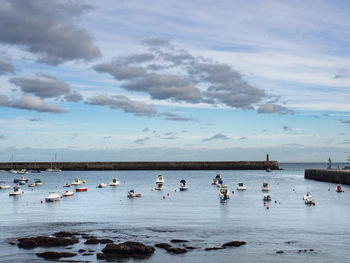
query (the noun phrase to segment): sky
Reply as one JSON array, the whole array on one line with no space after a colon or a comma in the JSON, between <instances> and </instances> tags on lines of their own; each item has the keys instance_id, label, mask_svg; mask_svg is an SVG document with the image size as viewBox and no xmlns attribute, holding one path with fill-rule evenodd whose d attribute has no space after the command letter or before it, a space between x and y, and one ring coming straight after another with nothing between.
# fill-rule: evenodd
<instances>
[{"instance_id":1,"label":"sky","mask_svg":"<svg viewBox=\"0 0 350 263\"><path fill-rule=\"evenodd\" d=\"M57 161L215 161L264 160L268 152L271 159L283 162L327 162L329 156L333 161L345 162L350 146L350 1L280 1L266 0L202 1L133 0L77 1L55 0L0 0L0 161L53 161L56 153Z\"/></svg>"}]
</instances>

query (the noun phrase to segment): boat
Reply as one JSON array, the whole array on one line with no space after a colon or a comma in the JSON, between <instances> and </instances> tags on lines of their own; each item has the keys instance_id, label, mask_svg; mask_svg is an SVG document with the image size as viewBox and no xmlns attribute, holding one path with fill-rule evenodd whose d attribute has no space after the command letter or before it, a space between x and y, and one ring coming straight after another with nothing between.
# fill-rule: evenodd
<instances>
[{"instance_id":1,"label":"boat","mask_svg":"<svg viewBox=\"0 0 350 263\"><path fill-rule=\"evenodd\" d=\"M14 169L11 169L9 172L9 173L14 174L18 174L18 170Z\"/></svg>"},{"instance_id":2,"label":"boat","mask_svg":"<svg viewBox=\"0 0 350 263\"><path fill-rule=\"evenodd\" d=\"M224 184L223 180L221 177L216 183L217 186L219 187Z\"/></svg>"},{"instance_id":3,"label":"boat","mask_svg":"<svg viewBox=\"0 0 350 263\"><path fill-rule=\"evenodd\" d=\"M76 188L76 192L85 192L89 189L86 187L82 187L80 188Z\"/></svg>"},{"instance_id":4,"label":"boat","mask_svg":"<svg viewBox=\"0 0 350 263\"><path fill-rule=\"evenodd\" d=\"M271 197L270 194L266 193L263 195L263 200L266 201L271 201Z\"/></svg>"},{"instance_id":5,"label":"boat","mask_svg":"<svg viewBox=\"0 0 350 263\"><path fill-rule=\"evenodd\" d=\"M63 197L72 196L74 195L74 191L72 190L65 190L67 191L63 191L62 194Z\"/></svg>"},{"instance_id":6,"label":"boat","mask_svg":"<svg viewBox=\"0 0 350 263\"><path fill-rule=\"evenodd\" d=\"M269 183L263 182L263 184L261 188L262 191L269 191L270 189L269 185L267 184Z\"/></svg>"},{"instance_id":7,"label":"boat","mask_svg":"<svg viewBox=\"0 0 350 263\"><path fill-rule=\"evenodd\" d=\"M337 185L336 190L336 192L344 192L341 186L342 185Z\"/></svg>"},{"instance_id":8,"label":"boat","mask_svg":"<svg viewBox=\"0 0 350 263\"><path fill-rule=\"evenodd\" d=\"M221 186L220 184L219 192L219 196L221 201L225 201L229 199L230 199L230 191L227 185L226 184L222 184Z\"/></svg>"},{"instance_id":9,"label":"boat","mask_svg":"<svg viewBox=\"0 0 350 263\"><path fill-rule=\"evenodd\" d=\"M52 192L50 192L48 197L45 198L45 201L48 202L52 202L59 201L60 199L60 195L56 193Z\"/></svg>"},{"instance_id":10,"label":"boat","mask_svg":"<svg viewBox=\"0 0 350 263\"><path fill-rule=\"evenodd\" d=\"M51 168L46 169L47 172L61 172L62 170L58 168L57 167L57 161L56 163L57 159L57 153L55 153L55 163L54 168L52 162L51 163Z\"/></svg>"},{"instance_id":11,"label":"boat","mask_svg":"<svg viewBox=\"0 0 350 263\"><path fill-rule=\"evenodd\" d=\"M29 182L28 187L35 187L37 185L33 182L31 183L30 184Z\"/></svg>"},{"instance_id":12,"label":"boat","mask_svg":"<svg viewBox=\"0 0 350 263\"><path fill-rule=\"evenodd\" d=\"M25 169L20 169L22 170L18 170L17 173L18 174L27 174L27 170Z\"/></svg>"},{"instance_id":13,"label":"boat","mask_svg":"<svg viewBox=\"0 0 350 263\"><path fill-rule=\"evenodd\" d=\"M19 181L19 183L18 181L19 185L24 185L28 182L24 181Z\"/></svg>"},{"instance_id":14,"label":"boat","mask_svg":"<svg viewBox=\"0 0 350 263\"><path fill-rule=\"evenodd\" d=\"M135 193L134 190L130 190L129 192L128 190L127 197L130 198L136 197L140 197L143 196L139 193Z\"/></svg>"},{"instance_id":15,"label":"boat","mask_svg":"<svg viewBox=\"0 0 350 263\"><path fill-rule=\"evenodd\" d=\"M22 191L20 187L16 186L14 186L12 191L10 191L9 195L12 196L17 196L22 194Z\"/></svg>"},{"instance_id":16,"label":"boat","mask_svg":"<svg viewBox=\"0 0 350 263\"><path fill-rule=\"evenodd\" d=\"M24 176L23 176L19 178L15 178L13 182L15 183L19 183L23 181L26 182L30 181L28 180L30 179Z\"/></svg>"},{"instance_id":17,"label":"boat","mask_svg":"<svg viewBox=\"0 0 350 263\"><path fill-rule=\"evenodd\" d=\"M36 186L39 186L43 184L43 182L39 179L34 179L35 181L34 182Z\"/></svg>"},{"instance_id":18,"label":"boat","mask_svg":"<svg viewBox=\"0 0 350 263\"><path fill-rule=\"evenodd\" d=\"M221 175L218 173L217 173L211 184L214 185L216 185L219 180L221 179Z\"/></svg>"},{"instance_id":19,"label":"boat","mask_svg":"<svg viewBox=\"0 0 350 263\"><path fill-rule=\"evenodd\" d=\"M157 183L156 188L155 186L155 190L163 190L164 188L163 183Z\"/></svg>"},{"instance_id":20,"label":"boat","mask_svg":"<svg viewBox=\"0 0 350 263\"><path fill-rule=\"evenodd\" d=\"M111 186L118 186L120 183L117 178L113 178L111 182L108 184Z\"/></svg>"},{"instance_id":21,"label":"boat","mask_svg":"<svg viewBox=\"0 0 350 263\"><path fill-rule=\"evenodd\" d=\"M313 204L315 203L313 198L311 194L309 192L303 196L303 200L305 201L305 204Z\"/></svg>"},{"instance_id":22,"label":"boat","mask_svg":"<svg viewBox=\"0 0 350 263\"><path fill-rule=\"evenodd\" d=\"M10 187L10 186L5 184L5 181L0 181L0 189L9 189Z\"/></svg>"},{"instance_id":23,"label":"boat","mask_svg":"<svg viewBox=\"0 0 350 263\"><path fill-rule=\"evenodd\" d=\"M64 187L70 187L72 185L67 183L62 186Z\"/></svg>"},{"instance_id":24,"label":"boat","mask_svg":"<svg viewBox=\"0 0 350 263\"><path fill-rule=\"evenodd\" d=\"M82 183L82 182L79 178L75 178L73 182L72 181L71 185L81 185Z\"/></svg>"},{"instance_id":25,"label":"boat","mask_svg":"<svg viewBox=\"0 0 350 263\"><path fill-rule=\"evenodd\" d=\"M243 191L247 189L244 183L240 182L237 184L237 190Z\"/></svg>"},{"instance_id":26,"label":"boat","mask_svg":"<svg viewBox=\"0 0 350 263\"><path fill-rule=\"evenodd\" d=\"M101 183L96 187L99 188L106 188L107 185L105 183Z\"/></svg>"},{"instance_id":27,"label":"boat","mask_svg":"<svg viewBox=\"0 0 350 263\"><path fill-rule=\"evenodd\" d=\"M268 172L271 172L271 168L268 168L264 171Z\"/></svg>"},{"instance_id":28,"label":"boat","mask_svg":"<svg viewBox=\"0 0 350 263\"><path fill-rule=\"evenodd\" d=\"M30 173L41 173L41 171L39 170L30 170Z\"/></svg>"},{"instance_id":29,"label":"boat","mask_svg":"<svg viewBox=\"0 0 350 263\"><path fill-rule=\"evenodd\" d=\"M184 179L180 181L180 191L184 191L188 190L188 188L185 180Z\"/></svg>"},{"instance_id":30,"label":"boat","mask_svg":"<svg viewBox=\"0 0 350 263\"><path fill-rule=\"evenodd\" d=\"M156 183L164 183L164 177L162 175L158 175L156 181Z\"/></svg>"}]
</instances>

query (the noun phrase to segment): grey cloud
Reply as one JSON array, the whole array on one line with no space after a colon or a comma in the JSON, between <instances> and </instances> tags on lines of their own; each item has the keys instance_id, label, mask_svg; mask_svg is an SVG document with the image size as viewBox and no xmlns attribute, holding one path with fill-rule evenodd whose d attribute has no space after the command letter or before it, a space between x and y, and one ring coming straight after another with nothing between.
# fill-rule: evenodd
<instances>
[{"instance_id":1,"label":"grey cloud","mask_svg":"<svg viewBox=\"0 0 350 263\"><path fill-rule=\"evenodd\" d=\"M117 64L113 63L105 63L96 65L93 67L95 71L102 73L108 73L112 75L115 79L120 80L128 80L136 78L138 78L146 76L146 70L143 68L139 66L125 66Z\"/></svg>"},{"instance_id":2,"label":"grey cloud","mask_svg":"<svg viewBox=\"0 0 350 263\"><path fill-rule=\"evenodd\" d=\"M76 91L71 90L68 84L48 74L40 73L35 76L23 77L19 77L8 80L15 85L20 87L23 92L33 94L43 99L48 98L55 98L64 95L65 99L69 101L77 102L82 100L82 96Z\"/></svg>"},{"instance_id":3,"label":"grey cloud","mask_svg":"<svg viewBox=\"0 0 350 263\"><path fill-rule=\"evenodd\" d=\"M217 133L219 134L216 134L208 138L203 138L202 141L205 142L215 140L226 140L230 139L229 137L223 134Z\"/></svg>"},{"instance_id":4,"label":"grey cloud","mask_svg":"<svg viewBox=\"0 0 350 263\"><path fill-rule=\"evenodd\" d=\"M8 44L14 44L24 48L30 52L39 55L39 62L56 65L65 61L80 59L89 60L95 58L100 55L100 51L87 31L74 25L75 20L80 17L83 13L92 7L72 1L45 0L45 4L40 0L3 0L0 10L0 42Z\"/></svg>"},{"instance_id":5,"label":"grey cloud","mask_svg":"<svg viewBox=\"0 0 350 263\"><path fill-rule=\"evenodd\" d=\"M108 106L113 109L121 109L126 112L135 114L136 115L152 116L156 114L156 111L153 105L149 105L145 103L142 101L134 101L125 96L117 95L112 96L106 95L97 95L99 96L92 97L88 99L85 103L92 105Z\"/></svg>"},{"instance_id":6,"label":"grey cloud","mask_svg":"<svg viewBox=\"0 0 350 263\"><path fill-rule=\"evenodd\" d=\"M287 125L283 126L282 129L285 131L289 131L293 129L289 126L285 126Z\"/></svg>"},{"instance_id":7,"label":"grey cloud","mask_svg":"<svg viewBox=\"0 0 350 263\"><path fill-rule=\"evenodd\" d=\"M138 139L133 142L137 144L142 144L147 141L151 139L148 137L143 137L145 138Z\"/></svg>"},{"instance_id":8,"label":"grey cloud","mask_svg":"<svg viewBox=\"0 0 350 263\"><path fill-rule=\"evenodd\" d=\"M342 142L338 144L350 144L350 140L345 140Z\"/></svg>"},{"instance_id":9,"label":"grey cloud","mask_svg":"<svg viewBox=\"0 0 350 263\"><path fill-rule=\"evenodd\" d=\"M5 74L10 73L14 74L15 73L15 69L12 63L9 61L3 58L0 58L0 75L4 75Z\"/></svg>"},{"instance_id":10,"label":"grey cloud","mask_svg":"<svg viewBox=\"0 0 350 263\"><path fill-rule=\"evenodd\" d=\"M29 121L34 122L42 121L41 120L41 118L32 118L30 119L29 120Z\"/></svg>"},{"instance_id":11,"label":"grey cloud","mask_svg":"<svg viewBox=\"0 0 350 263\"><path fill-rule=\"evenodd\" d=\"M166 140L173 140L178 139L178 137L175 133L171 132L166 132L168 133L164 133L163 135L158 135L158 138Z\"/></svg>"},{"instance_id":12,"label":"grey cloud","mask_svg":"<svg viewBox=\"0 0 350 263\"><path fill-rule=\"evenodd\" d=\"M165 120L176 121L182 121L186 122L190 121L194 122L195 120L191 118L183 117L173 113L167 112L163 112L161 115L165 116Z\"/></svg>"},{"instance_id":13,"label":"grey cloud","mask_svg":"<svg viewBox=\"0 0 350 263\"><path fill-rule=\"evenodd\" d=\"M163 38L159 37L157 38L148 38L141 40L141 42L148 46L153 47L158 47L156 48L163 47L172 47L171 42L170 44L171 39L169 38Z\"/></svg>"},{"instance_id":14,"label":"grey cloud","mask_svg":"<svg viewBox=\"0 0 350 263\"><path fill-rule=\"evenodd\" d=\"M107 139L111 139L113 137L111 136L105 136L102 138Z\"/></svg>"},{"instance_id":15,"label":"grey cloud","mask_svg":"<svg viewBox=\"0 0 350 263\"><path fill-rule=\"evenodd\" d=\"M7 138L5 137L7 136L1 135L0 136L0 140Z\"/></svg>"},{"instance_id":16,"label":"grey cloud","mask_svg":"<svg viewBox=\"0 0 350 263\"><path fill-rule=\"evenodd\" d=\"M240 137L239 140L243 140L247 139L247 137Z\"/></svg>"},{"instance_id":17,"label":"grey cloud","mask_svg":"<svg viewBox=\"0 0 350 263\"><path fill-rule=\"evenodd\" d=\"M142 132L148 132L149 130L149 128L147 127L143 129Z\"/></svg>"},{"instance_id":18,"label":"grey cloud","mask_svg":"<svg viewBox=\"0 0 350 263\"><path fill-rule=\"evenodd\" d=\"M287 108L283 106L275 104L263 104L265 105L261 105L257 110L258 113L265 114L277 113L280 114L289 114L293 115L294 113L294 111Z\"/></svg>"},{"instance_id":19,"label":"grey cloud","mask_svg":"<svg viewBox=\"0 0 350 263\"><path fill-rule=\"evenodd\" d=\"M65 113L66 111L61 109L56 105L51 104L47 104L39 98L38 97L28 96L24 95L20 100L10 100L7 96L3 95L0 95L0 107L6 107L22 109L27 110L33 110L39 112L57 113Z\"/></svg>"},{"instance_id":20,"label":"grey cloud","mask_svg":"<svg viewBox=\"0 0 350 263\"><path fill-rule=\"evenodd\" d=\"M340 120L339 119L340 123L346 124L350 124L350 120Z\"/></svg>"}]
</instances>

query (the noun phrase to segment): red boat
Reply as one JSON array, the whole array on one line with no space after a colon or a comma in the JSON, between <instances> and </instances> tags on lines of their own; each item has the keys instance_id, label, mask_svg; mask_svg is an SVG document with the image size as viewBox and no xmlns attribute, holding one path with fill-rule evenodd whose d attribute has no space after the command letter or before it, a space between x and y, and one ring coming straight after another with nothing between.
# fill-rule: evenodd
<instances>
[{"instance_id":1,"label":"red boat","mask_svg":"<svg viewBox=\"0 0 350 263\"><path fill-rule=\"evenodd\" d=\"M80 188L76 188L76 192L85 192L89 189L87 187L84 187Z\"/></svg>"}]
</instances>

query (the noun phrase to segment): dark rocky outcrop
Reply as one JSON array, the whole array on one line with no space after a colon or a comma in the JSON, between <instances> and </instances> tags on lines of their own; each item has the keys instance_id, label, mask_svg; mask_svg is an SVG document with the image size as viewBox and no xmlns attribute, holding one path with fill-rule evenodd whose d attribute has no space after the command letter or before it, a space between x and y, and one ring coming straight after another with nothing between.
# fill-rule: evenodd
<instances>
[{"instance_id":1,"label":"dark rocky outcrop","mask_svg":"<svg viewBox=\"0 0 350 263\"><path fill-rule=\"evenodd\" d=\"M100 239L99 242L101 244L105 244L114 243L114 241L109 239Z\"/></svg>"},{"instance_id":2,"label":"dark rocky outcrop","mask_svg":"<svg viewBox=\"0 0 350 263\"><path fill-rule=\"evenodd\" d=\"M140 258L140 259L149 257L154 253L155 249L153 246L148 246L142 243L138 242L137 242L130 241L118 244L111 243L106 245L106 246L102 251L104 254L104 258L127 258L131 257L136 258Z\"/></svg>"},{"instance_id":3,"label":"dark rocky outcrop","mask_svg":"<svg viewBox=\"0 0 350 263\"><path fill-rule=\"evenodd\" d=\"M188 240L176 239L172 239L171 242L174 243L181 243L190 242Z\"/></svg>"},{"instance_id":4,"label":"dark rocky outcrop","mask_svg":"<svg viewBox=\"0 0 350 263\"><path fill-rule=\"evenodd\" d=\"M84 249L79 249L78 251L79 253L83 253L87 251Z\"/></svg>"},{"instance_id":5,"label":"dark rocky outcrop","mask_svg":"<svg viewBox=\"0 0 350 263\"><path fill-rule=\"evenodd\" d=\"M175 248L171 247L167 249L166 250L166 251L174 254L180 254L187 253L187 250L183 248Z\"/></svg>"},{"instance_id":6,"label":"dark rocky outcrop","mask_svg":"<svg viewBox=\"0 0 350 263\"><path fill-rule=\"evenodd\" d=\"M196 247L190 246L185 246L186 249L191 249L189 250L196 249Z\"/></svg>"},{"instance_id":7,"label":"dark rocky outcrop","mask_svg":"<svg viewBox=\"0 0 350 263\"><path fill-rule=\"evenodd\" d=\"M205 251L216 250L225 249L222 247L208 247L210 248L205 248Z\"/></svg>"},{"instance_id":8,"label":"dark rocky outcrop","mask_svg":"<svg viewBox=\"0 0 350 263\"><path fill-rule=\"evenodd\" d=\"M8 244L12 245L16 245L16 242L8 242Z\"/></svg>"},{"instance_id":9,"label":"dark rocky outcrop","mask_svg":"<svg viewBox=\"0 0 350 263\"><path fill-rule=\"evenodd\" d=\"M86 256L95 255L93 253L83 253L82 256Z\"/></svg>"},{"instance_id":10,"label":"dark rocky outcrop","mask_svg":"<svg viewBox=\"0 0 350 263\"><path fill-rule=\"evenodd\" d=\"M281 250L280 251L276 251L277 254L283 254L285 252Z\"/></svg>"},{"instance_id":11,"label":"dark rocky outcrop","mask_svg":"<svg viewBox=\"0 0 350 263\"><path fill-rule=\"evenodd\" d=\"M83 243L89 245L92 244L98 244L99 242L99 240L95 238L90 238L92 239L87 239L85 243Z\"/></svg>"},{"instance_id":12,"label":"dark rocky outcrop","mask_svg":"<svg viewBox=\"0 0 350 263\"><path fill-rule=\"evenodd\" d=\"M243 241L230 241L232 242L228 242L222 245L223 248L230 247L238 247L242 245L244 245L247 243Z\"/></svg>"},{"instance_id":13,"label":"dark rocky outcrop","mask_svg":"<svg viewBox=\"0 0 350 263\"><path fill-rule=\"evenodd\" d=\"M153 245L158 248L167 249L171 247L172 246L167 243L156 243L158 244Z\"/></svg>"},{"instance_id":14,"label":"dark rocky outcrop","mask_svg":"<svg viewBox=\"0 0 350 263\"><path fill-rule=\"evenodd\" d=\"M59 259L63 257L73 257L77 255L76 253L63 252L59 252L47 251L49 252L37 253L35 254L39 257L41 257L47 259Z\"/></svg>"},{"instance_id":15,"label":"dark rocky outcrop","mask_svg":"<svg viewBox=\"0 0 350 263\"><path fill-rule=\"evenodd\" d=\"M40 236L36 237L24 238L19 238L18 241L19 241L18 246L20 248L29 249L39 247L49 247L62 246L66 246L74 244L79 242L79 240L75 238L48 237L44 236Z\"/></svg>"},{"instance_id":16,"label":"dark rocky outcrop","mask_svg":"<svg viewBox=\"0 0 350 263\"><path fill-rule=\"evenodd\" d=\"M80 233L76 232L72 232L60 231L62 232L57 232L53 234L53 236L58 237L72 237L78 235L80 235Z\"/></svg>"}]
</instances>

